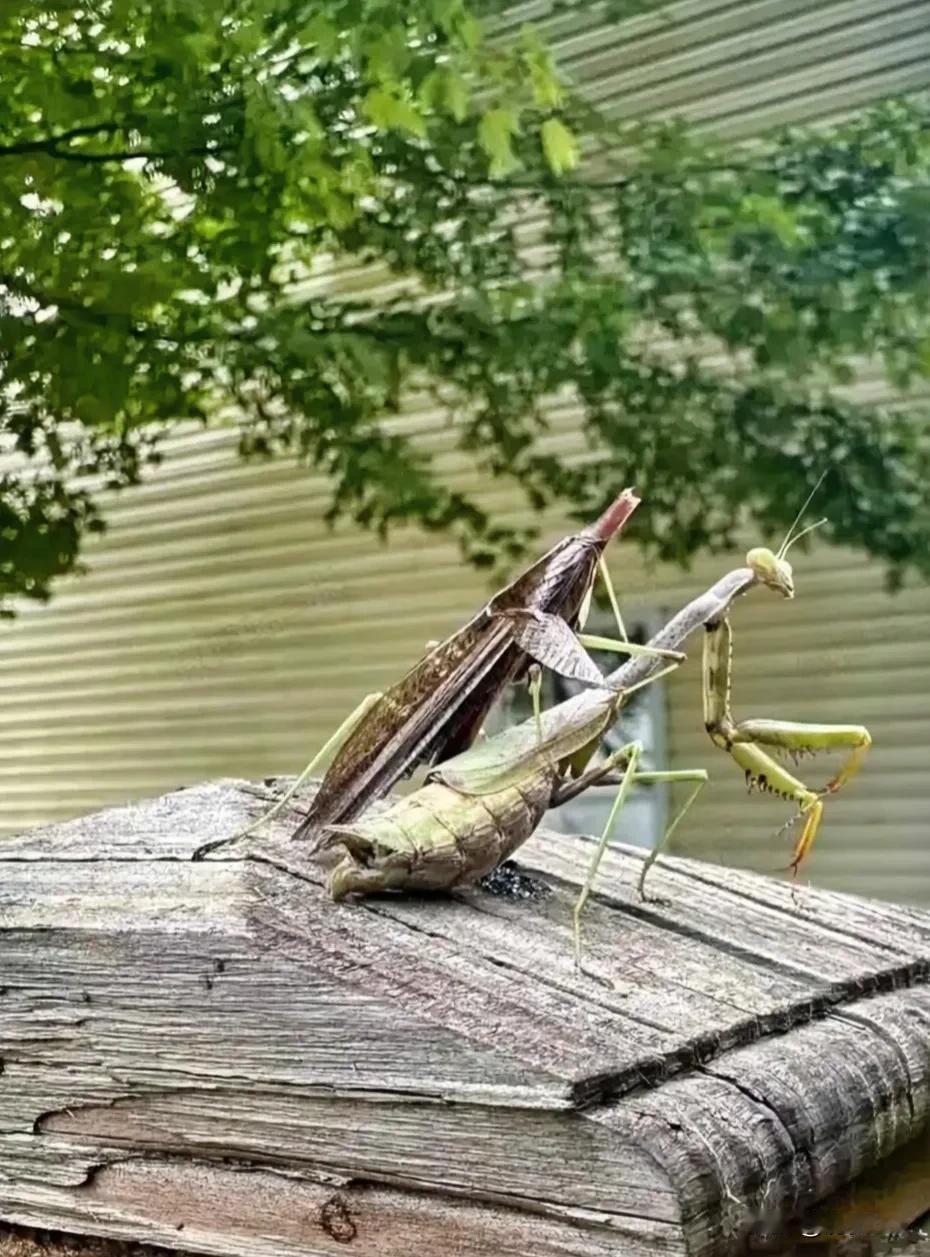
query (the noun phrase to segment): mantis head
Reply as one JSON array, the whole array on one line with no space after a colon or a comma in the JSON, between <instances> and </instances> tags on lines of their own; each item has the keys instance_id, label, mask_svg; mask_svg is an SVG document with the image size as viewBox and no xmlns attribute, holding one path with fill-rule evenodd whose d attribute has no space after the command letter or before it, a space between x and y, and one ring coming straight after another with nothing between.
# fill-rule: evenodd
<instances>
[{"instance_id":1,"label":"mantis head","mask_svg":"<svg viewBox=\"0 0 930 1257\"><path fill-rule=\"evenodd\" d=\"M788 598L794 598L793 571L791 564L787 559L765 547L756 547L747 552L746 563L758 580Z\"/></svg>"},{"instance_id":2,"label":"mantis head","mask_svg":"<svg viewBox=\"0 0 930 1257\"><path fill-rule=\"evenodd\" d=\"M758 581L789 598L794 598L793 569L786 557L788 550L800 539L825 524L827 519L821 519L799 530L798 526L826 474L824 470L790 527L777 553L765 547L756 547L747 552L746 563Z\"/></svg>"}]
</instances>

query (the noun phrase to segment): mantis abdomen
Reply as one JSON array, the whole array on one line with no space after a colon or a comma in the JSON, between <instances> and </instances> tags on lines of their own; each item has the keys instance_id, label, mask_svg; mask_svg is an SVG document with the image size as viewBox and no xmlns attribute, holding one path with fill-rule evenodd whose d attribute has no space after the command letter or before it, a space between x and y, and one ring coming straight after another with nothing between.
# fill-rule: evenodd
<instances>
[{"instance_id":1,"label":"mantis abdomen","mask_svg":"<svg viewBox=\"0 0 930 1257\"><path fill-rule=\"evenodd\" d=\"M480 796L465 794L440 781L429 782L413 794L392 804L382 815L329 829L314 858L324 864L338 859L329 876L327 887L335 900L351 893L364 894L394 889L415 890L447 890L479 879L507 858L531 836L551 804L556 774L552 768L542 766L517 784Z\"/></svg>"}]
</instances>

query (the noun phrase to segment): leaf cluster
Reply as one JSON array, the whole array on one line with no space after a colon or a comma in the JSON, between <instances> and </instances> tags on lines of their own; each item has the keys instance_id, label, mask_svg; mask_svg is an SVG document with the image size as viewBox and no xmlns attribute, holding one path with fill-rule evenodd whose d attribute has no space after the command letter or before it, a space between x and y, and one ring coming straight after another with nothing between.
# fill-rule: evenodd
<instances>
[{"instance_id":1,"label":"leaf cluster","mask_svg":"<svg viewBox=\"0 0 930 1257\"><path fill-rule=\"evenodd\" d=\"M634 482L650 499L637 538L658 556L685 561L699 548L727 546L746 511L765 533L782 529L821 470L829 468L820 500L834 538L887 559L892 573L930 569L926 438L914 412L850 400L846 390L863 355L897 388L921 388L930 370L927 105L892 103L826 134L781 133L744 152L696 142L678 125L609 125L564 88L545 44L528 29L501 43L488 34L497 6L448 0L62 0L9 0L0 13L5 105L0 124L0 360L4 429L21 465L0 481L0 594L46 595L51 580L75 564L83 531L100 526L98 490L134 482L173 422L236 413L243 455L295 454L331 475L332 509L382 533L406 520L454 534L472 562L490 564L523 548L528 533L505 528L437 473L421 441L392 419L413 390L449 413L452 438L482 472L511 479L537 509L557 500L588 516L623 483ZM579 404L578 458L566 461L553 431L552 399ZM357 281L358 267L374 269L382 284Z\"/></svg>"}]
</instances>

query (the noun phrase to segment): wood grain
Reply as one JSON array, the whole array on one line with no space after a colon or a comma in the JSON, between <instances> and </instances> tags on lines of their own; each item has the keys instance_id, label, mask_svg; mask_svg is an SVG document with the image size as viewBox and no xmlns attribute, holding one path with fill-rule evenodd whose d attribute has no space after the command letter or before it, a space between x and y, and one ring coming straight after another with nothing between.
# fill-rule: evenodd
<instances>
[{"instance_id":1,"label":"wood grain","mask_svg":"<svg viewBox=\"0 0 930 1257\"><path fill-rule=\"evenodd\" d=\"M540 834L521 852L540 894L512 900L476 888L454 898L388 898L334 906L282 820L261 842L236 844L197 864L190 857L203 842L234 832L265 805L249 783L219 782L22 836L5 844L0 859L0 1217L7 1222L219 1254L514 1254L723 1254L739 1252L759 1225L785 1226L927 1128L930 1103L930 916L685 861L660 862L651 888L660 901L640 903L633 892L641 852L611 851L584 924L587 975L574 973L570 942L571 904L591 851L587 840Z\"/></svg>"}]
</instances>

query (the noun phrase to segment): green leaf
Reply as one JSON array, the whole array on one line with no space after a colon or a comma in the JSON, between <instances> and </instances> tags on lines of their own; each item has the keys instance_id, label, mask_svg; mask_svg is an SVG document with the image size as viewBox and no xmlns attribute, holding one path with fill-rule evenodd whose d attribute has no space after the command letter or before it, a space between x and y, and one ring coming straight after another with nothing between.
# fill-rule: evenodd
<instances>
[{"instance_id":1,"label":"green leaf","mask_svg":"<svg viewBox=\"0 0 930 1257\"><path fill-rule=\"evenodd\" d=\"M298 39L303 46L315 49L319 56L325 59L331 59L339 50L341 41L338 27L326 16L322 13L317 13L298 31Z\"/></svg>"},{"instance_id":2,"label":"green leaf","mask_svg":"<svg viewBox=\"0 0 930 1257\"><path fill-rule=\"evenodd\" d=\"M445 71L443 78L444 92L444 101L451 115L458 122L462 122L467 115L469 106L469 90L468 85L464 77L453 70Z\"/></svg>"},{"instance_id":3,"label":"green leaf","mask_svg":"<svg viewBox=\"0 0 930 1257\"><path fill-rule=\"evenodd\" d=\"M535 103L544 109L558 108L564 101L564 88L558 74L550 51L533 28L525 27L521 33L521 39L525 63L529 72L532 91Z\"/></svg>"},{"instance_id":4,"label":"green leaf","mask_svg":"<svg viewBox=\"0 0 930 1257\"><path fill-rule=\"evenodd\" d=\"M457 25L457 32L465 49L470 52L476 52L484 39L484 28L480 20L472 14L465 12Z\"/></svg>"},{"instance_id":5,"label":"green leaf","mask_svg":"<svg viewBox=\"0 0 930 1257\"><path fill-rule=\"evenodd\" d=\"M440 69L434 69L424 78L417 92L417 99L426 109L432 111L442 107L444 92L444 72Z\"/></svg>"},{"instance_id":6,"label":"green leaf","mask_svg":"<svg viewBox=\"0 0 930 1257\"><path fill-rule=\"evenodd\" d=\"M367 48L367 67L369 76L379 81L395 83L402 77L413 55L408 43L407 33L403 25L396 23L386 30Z\"/></svg>"},{"instance_id":7,"label":"green leaf","mask_svg":"<svg viewBox=\"0 0 930 1257\"><path fill-rule=\"evenodd\" d=\"M449 114L458 122L462 122L467 115L469 102L468 84L462 75L445 67L440 67L430 72L421 83L418 93L418 99L429 111L443 111Z\"/></svg>"},{"instance_id":8,"label":"green leaf","mask_svg":"<svg viewBox=\"0 0 930 1257\"><path fill-rule=\"evenodd\" d=\"M747 218L772 232L782 244L790 247L796 244L799 238L799 226L796 214L778 197L750 194L744 198L742 208Z\"/></svg>"},{"instance_id":9,"label":"green leaf","mask_svg":"<svg viewBox=\"0 0 930 1257\"><path fill-rule=\"evenodd\" d=\"M478 131L479 142L490 161L490 172L493 177L502 177L517 167L519 163L513 151L512 140L519 130L519 115L515 109L499 106L484 113L480 121Z\"/></svg>"},{"instance_id":10,"label":"green leaf","mask_svg":"<svg viewBox=\"0 0 930 1257\"><path fill-rule=\"evenodd\" d=\"M371 90L365 95L362 105L365 116L376 126L384 130L403 130L422 138L426 133L425 119L412 102L402 98L386 88L380 87Z\"/></svg>"},{"instance_id":11,"label":"green leaf","mask_svg":"<svg viewBox=\"0 0 930 1257\"><path fill-rule=\"evenodd\" d=\"M547 162L551 170L558 175L574 168L578 161L578 144L572 132L557 118L549 118L543 124L541 130L541 140Z\"/></svg>"}]
</instances>

